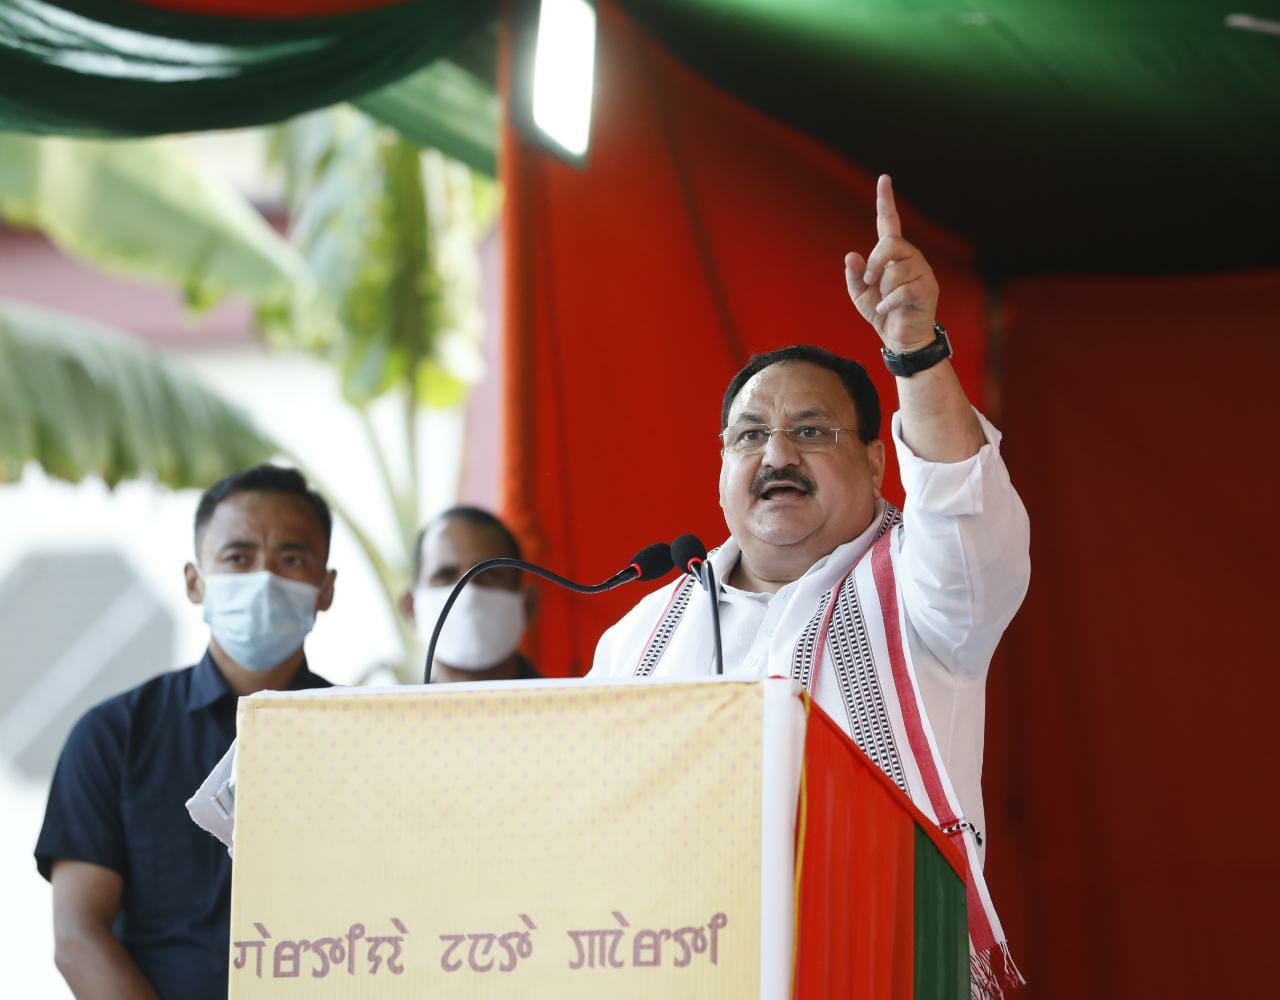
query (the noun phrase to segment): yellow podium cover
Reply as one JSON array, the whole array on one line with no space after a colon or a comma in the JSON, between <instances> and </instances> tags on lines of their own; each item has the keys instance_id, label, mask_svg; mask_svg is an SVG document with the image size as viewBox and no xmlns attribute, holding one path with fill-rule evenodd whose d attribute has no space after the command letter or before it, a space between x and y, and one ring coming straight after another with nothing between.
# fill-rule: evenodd
<instances>
[{"instance_id":1,"label":"yellow podium cover","mask_svg":"<svg viewBox=\"0 0 1280 1000\"><path fill-rule=\"evenodd\" d=\"M789 866L788 827L762 834L766 683L531 683L413 688L367 693L358 690L271 694L240 701L236 771L230 998L370 998L374 997L739 998L762 996L762 891L762 859L771 851ZM777 915L784 939L769 946L790 951L790 913Z\"/></svg>"}]
</instances>

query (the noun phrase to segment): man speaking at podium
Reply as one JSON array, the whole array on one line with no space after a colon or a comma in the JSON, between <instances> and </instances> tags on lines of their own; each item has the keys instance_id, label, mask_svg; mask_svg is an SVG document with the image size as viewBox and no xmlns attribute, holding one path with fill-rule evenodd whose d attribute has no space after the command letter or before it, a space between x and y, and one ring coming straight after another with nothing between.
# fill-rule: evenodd
<instances>
[{"instance_id":1,"label":"man speaking at podium","mask_svg":"<svg viewBox=\"0 0 1280 1000\"><path fill-rule=\"evenodd\" d=\"M981 777L986 673L998 641L1022 601L1029 581L1028 518L999 454L1000 433L972 408L951 365L949 341L935 318L939 287L922 253L903 238L890 179L882 175L877 185L877 244L867 258L851 252L845 259L846 282L855 307L882 339L884 361L896 378L900 406L890 428L907 500L901 513L880 498L885 459L877 394L862 365L814 347L793 347L754 357L731 381L723 399L719 496L730 536L709 558L720 585L718 597L726 674L794 677L887 775L952 838L970 867L969 915L974 983L980 994L1019 980L981 875L983 816ZM598 677L697 675L715 671L707 596L690 576L645 597L600 639L591 675Z\"/></svg>"}]
</instances>

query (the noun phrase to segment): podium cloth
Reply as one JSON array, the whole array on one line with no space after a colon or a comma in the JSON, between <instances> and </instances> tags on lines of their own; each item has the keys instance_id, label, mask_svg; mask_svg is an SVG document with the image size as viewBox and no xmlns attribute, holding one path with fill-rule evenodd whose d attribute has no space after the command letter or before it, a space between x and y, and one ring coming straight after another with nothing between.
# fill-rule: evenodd
<instances>
[{"instance_id":1,"label":"podium cloth","mask_svg":"<svg viewBox=\"0 0 1280 1000\"><path fill-rule=\"evenodd\" d=\"M507 997L511 996L721 998L857 995L871 998L962 997L967 994L964 895L958 854L790 680L665 682L526 681L302 694L263 693L241 701L233 794L221 803L234 817L231 998Z\"/></svg>"}]
</instances>

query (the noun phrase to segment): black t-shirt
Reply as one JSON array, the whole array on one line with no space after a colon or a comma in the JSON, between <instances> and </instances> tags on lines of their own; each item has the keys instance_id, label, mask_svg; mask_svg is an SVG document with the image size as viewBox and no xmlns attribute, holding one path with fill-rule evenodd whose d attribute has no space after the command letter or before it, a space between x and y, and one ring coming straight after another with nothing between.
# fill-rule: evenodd
<instances>
[{"instance_id":1,"label":"black t-shirt","mask_svg":"<svg viewBox=\"0 0 1280 1000\"><path fill-rule=\"evenodd\" d=\"M161 997L200 1000L227 997L231 863L226 847L192 822L184 805L228 749L235 735L236 699L207 652L199 665L158 676L91 709L74 727L63 750L52 783L45 819L35 850L37 868L47 880L56 859L87 861L117 871L125 880L120 908L114 932ZM309 671L304 662L290 687L295 690L331 686Z\"/></svg>"}]
</instances>

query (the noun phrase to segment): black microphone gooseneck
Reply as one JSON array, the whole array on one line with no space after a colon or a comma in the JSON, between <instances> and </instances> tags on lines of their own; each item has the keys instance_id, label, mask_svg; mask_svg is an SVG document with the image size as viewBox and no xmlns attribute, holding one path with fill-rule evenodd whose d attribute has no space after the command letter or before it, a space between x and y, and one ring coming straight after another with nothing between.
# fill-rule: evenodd
<instances>
[{"instance_id":1,"label":"black microphone gooseneck","mask_svg":"<svg viewBox=\"0 0 1280 1000\"><path fill-rule=\"evenodd\" d=\"M630 582L652 580L663 576L673 568L670 546L665 543L653 543L636 554L627 567L599 584L585 585L577 583L535 564L512 558L495 558L478 563L465 572L454 586L444 605L431 635L424 670L424 684L429 684L436 645L448 614L465 585L474 577L490 569L508 567L525 571L559 585L573 592L588 595L601 593Z\"/></svg>"},{"instance_id":2,"label":"black microphone gooseneck","mask_svg":"<svg viewBox=\"0 0 1280 1000\"><path fill-rule=\"evenodd\" d=\"M714 571L703 544L694 535L686 534L674 540L671 546L672 559L680 570L688 573L698 580L706 591L710 600L716 671L716 675L723 675L724 670L719 610L719 593Z\"/></svg>"}]
</instances>

